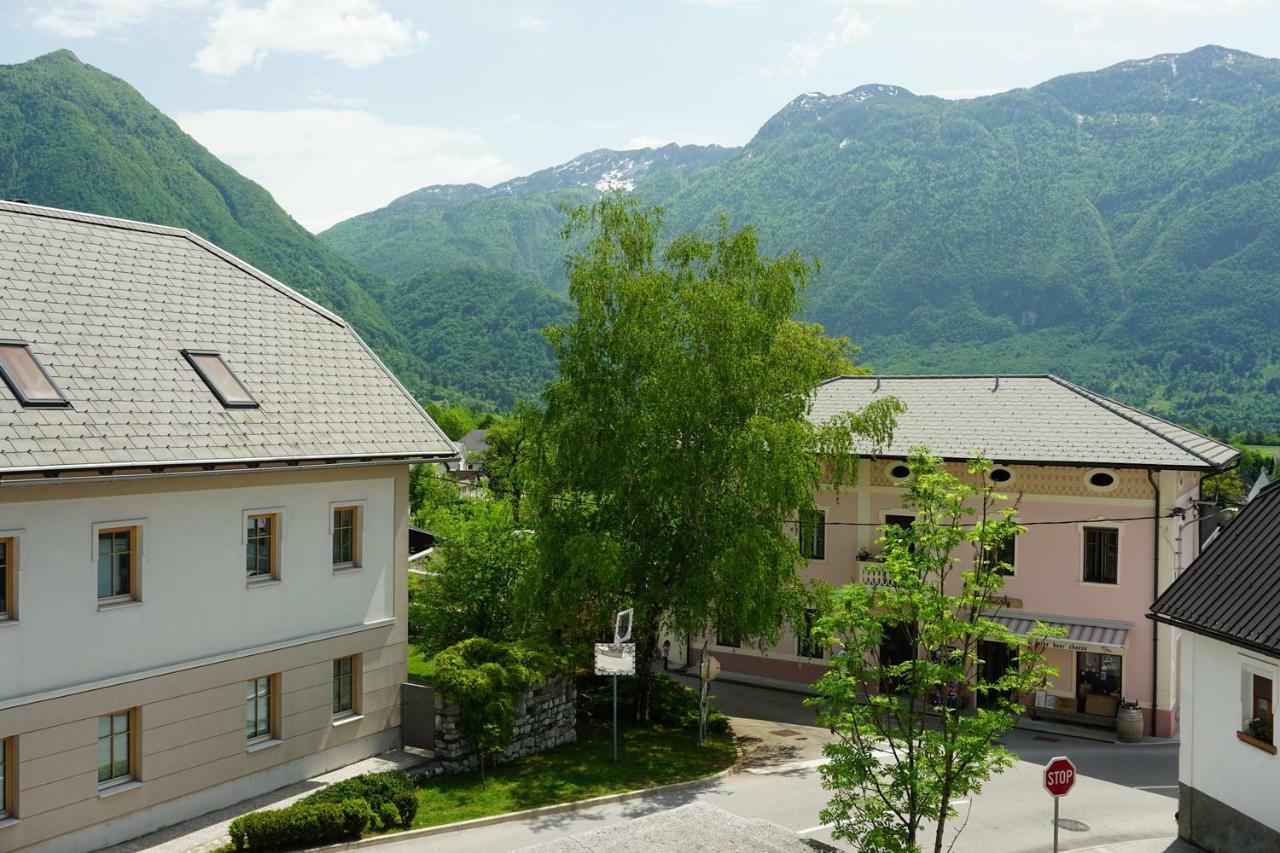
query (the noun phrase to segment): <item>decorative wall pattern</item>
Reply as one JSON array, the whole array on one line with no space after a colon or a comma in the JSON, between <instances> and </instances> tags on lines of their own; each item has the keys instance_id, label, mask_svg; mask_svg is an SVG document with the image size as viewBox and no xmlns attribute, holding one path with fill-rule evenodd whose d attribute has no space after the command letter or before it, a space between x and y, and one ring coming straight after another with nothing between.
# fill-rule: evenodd
<instances>
[{"instance_id":1,"label":"decorative wall pattern","mask_svg":"<svg viewBox=\"0 0 1280 853\"><path fill-rule=\"evenodd\" d=\"M1015 465L1009 467L1014 473L1014 479L1000 488L1012 498L1021 493L1062 496L1072 496L1098 498L1153 499L1154 492L1144 469L1110 469L1118 480L1113 488L1102 490L1092 488L1086 484L1086 474L1092 470L1080 467ZM886 460L869 460L869 485L881 487L902 486L888 476L886 469L901 462ZM962 479L969 479L964 463L948 462L946 469Z\"/></svg>"}]
</instances>

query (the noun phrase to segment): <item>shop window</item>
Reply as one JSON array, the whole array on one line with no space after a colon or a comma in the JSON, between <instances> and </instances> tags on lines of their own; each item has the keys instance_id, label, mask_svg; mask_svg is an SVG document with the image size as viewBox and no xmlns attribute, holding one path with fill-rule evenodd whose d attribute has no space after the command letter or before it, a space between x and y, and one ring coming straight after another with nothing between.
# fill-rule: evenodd
<instances>
[{"instance_id":1,"label":"shop window","mask_svg":"<svg viewBox=\"0 0 1280 853\"><path fill-rule=\"evenodd\" d=\"M1110 718L1116 717L1121 697L1123 656L1101 653L1081 652L1076 654L1077 668L1077 712Z\"/></svg>"},{"instance_id":2,"label":"shop window","mask_svg":"<svg viewBox=\"0 0 1280 853\"><path fill-rule=\"evenodd\" d=\"M805 611L804 617L797 634L797 655L801 657L820 659L824 657L824 650L822 644L814 638L813 631L816 618L816 611L810 609Z\"/></svg>"}]
</instances>

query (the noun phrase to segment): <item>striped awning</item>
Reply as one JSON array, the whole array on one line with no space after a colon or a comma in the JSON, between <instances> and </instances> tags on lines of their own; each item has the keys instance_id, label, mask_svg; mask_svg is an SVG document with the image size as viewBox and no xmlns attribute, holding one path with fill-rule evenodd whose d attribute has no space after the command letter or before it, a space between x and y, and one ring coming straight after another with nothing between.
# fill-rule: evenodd
<instances>
[{"instance_id":1,"label":"striped awning","mask_svg":"<svg viewBox=\"0 0 1280 853\"><path fill-rule=\"evenodd\" d=\"M1066 636L1049 639L1046 643L1048 648L1116 654L1123 654L1128 635L1134 626L1130 622L1107 621L1033 613L1005 611L988 617L994 621L1004 625L1016 634L1026 636L1040 623L1066 631Z\"/></svg>"}]
</instances>

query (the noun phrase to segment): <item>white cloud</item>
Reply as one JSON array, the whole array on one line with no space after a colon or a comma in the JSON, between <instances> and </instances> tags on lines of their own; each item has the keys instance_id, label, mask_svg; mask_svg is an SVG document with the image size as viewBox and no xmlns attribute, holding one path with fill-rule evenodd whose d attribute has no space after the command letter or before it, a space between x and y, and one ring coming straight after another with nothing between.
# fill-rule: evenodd
<instances>
[{"instance_id":1,"label":"white cloud","mask_svg":"<svg viewBox=\"0 0 1280 853\"><path fill-rule=\"evenodd\" d=\"M866 38L872 30L872 24L861 15L856 3L851 0L841 0L835 15L824 33L808 40L793 42L788 45L786 57L776 65L761 70L762 76L769 78L784 77L803 78L811 71L830 53L840 48Z\"/></svg>"},{"instance_id":2,"label":"white cloud","mask_svg":"<svg viewBox=\"0 0 1280 853\"><path fill-rule=\"evenodd\" d=\"M407 51L427 38L427 31L419 29L408 19L398 19L381 7L377 0L268 0L260 6L247 7L234 0L228 0L211 23L207 41L196 57L194 66L210 75L229 76L249 65L257 63L273 52L317 54L355 68L367 67Z\"/></svg>"},{"instance_id":3,"label":"white cloud","mask_svg":"<svg viewBox=\"0 0 1280 853\"><path fill-rule=\"evenodd\" d=\"M673 141L667 138L658 136L642 136L631 137L623 147L624 150L647 148L659 148Z\"/></svg>"},{"instance_id":4,"label":"white cloud","mask_svg":"<svg viewBox=\"0 0 1280 853\"><path fill-rule=\"evenodd\" d=\"M370 99L366 97L358 97L340 96L330 92L316 89L307 98L308 102L328 107L333 107L345 109L361 109L368 105Z\"/></svg>"},{"instance_id":5,"label":"white cloud","mask_svg":"<svg viewBox=\"0 0 1280 853\"><path fill-rule=\"evenodd\" d=\"M547 31L549 25L546 19L531 15L526 15L516 20L516 26L518 29L530 32L543 32Z\"/></svg>"},{"instance_id":6,"label":"white cloud","mask_svg":"<svg viewBox=\"0 0 1280 853\"><path fill-rule=\"evenodd\" d=\"M760 0L688 0L689 4L720 8L745 7L759 5Z\"/></svg>"},{"instance_id":7,"label":"white cloud","mask_svg":"<svg viewBox=\"0 0 1280 853\"><path fill-rule=\"evenodd\" d=\"M402 194L429 184L475 182L488 185L516 176L514 168L491 151L487 139L465 130L389 122L367 111L311 108L283 111L223 109L179 114L175 118L183 129L234 168L267 188L281 205L306 227L316 232L353 215L380 207Z\"/></svg>"},{"instance_id":8,"label":"white cloud","mask_svg":"<svg viewBox=\"0 0 1280 853\"><path fill-rule=\"evenodd\" d=\"M208 0L64 0L46 6L33 20L35 26L66 38L91 38L102 33L131 27L144 21L159 12L172 10L187 11L199 10L207 5Z\"/></svg>"}]
</instances>

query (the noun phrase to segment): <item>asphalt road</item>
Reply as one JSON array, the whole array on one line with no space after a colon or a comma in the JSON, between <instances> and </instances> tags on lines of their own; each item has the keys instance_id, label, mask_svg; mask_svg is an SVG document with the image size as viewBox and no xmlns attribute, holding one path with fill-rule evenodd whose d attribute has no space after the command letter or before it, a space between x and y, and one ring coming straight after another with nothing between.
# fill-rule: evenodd
<instances>
[{"instance_id":1,"label":"asphalt road","mask_svg":"<svg viewBox=\"0 0 1280 853\"><path fill-rule=\"evenodd\" d=\"M1051 756L1065 753L1075 761L1080 776L1076 787L1061 803L1061 817L1076 823L1076 831L1061 831L1063 852L1119 842L1176 836L1176 744L1119 745L1018 730L1006 737L1006 745L1022 759L1013 769L992 780L975 799L956 803L964 829L953 849L958 853L1041 853L1050 849L1052 830L1052 800L1041 788L1041 767ZM731 775L694 790L654 794L638 800L386 845L381 849L405 851L456 851L460 853L510 851L621 822L693 802L707 803L744 817L763 818L846 851L854 848L833 840L818 815L828 799L810 751L800 758ZM715 689L721 708L757 731L767 729L761 718L803 738L817 739L824 730L810 728L814 715L795 694L722 683Z\"/></svg>"}]
</instances>

